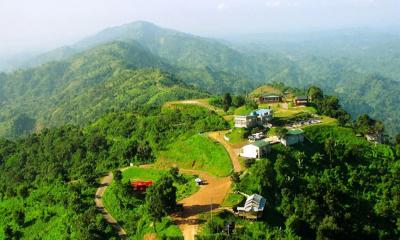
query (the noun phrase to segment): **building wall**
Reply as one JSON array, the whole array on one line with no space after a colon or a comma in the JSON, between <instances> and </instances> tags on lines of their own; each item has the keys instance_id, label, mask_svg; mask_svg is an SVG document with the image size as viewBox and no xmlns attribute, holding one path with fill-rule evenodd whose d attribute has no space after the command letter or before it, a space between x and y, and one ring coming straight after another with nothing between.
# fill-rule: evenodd
<instances>
[{"instance_id":1,"label":"building wall","mask_svg":"<svg viewBox=\"0 0 400 240\"><path fill-rule=\"evenodd\" d=\"M262 103L277 103L282 101L282 97L259 97L259 102Z\"/></svg>"},{"instance_id":2,"label":"building wall","mask_svg":"<svg viewBox=\"0 0 400 240\"><path fill-rule=\"evenodd\" d=\"M259 152L259 148L253 145L247 145L242 148L241 148L240 152L240 156L242 157L249 158L258 158Z\"/></svg>"},{"instance_id":3,"label":"building wall","mask_svg":"<svg viewBox=\"0 0 400 240\"><path fill-rule=\"evenodd\" d=\"M262 148L257 147L253 145L247 145L243 147L242 147L239 154L241 157L250 158L261 158L266 157L268 152L270 148L270 146L266 146Z\"/></svg>"},{"instance_id":4,"label":"building wall","mask_svg":"<svg viewBox=\"0 0 400 240\"><path fill-rule=\"evenodd\" d=\"M252 118L244 117L238 116L240 117L235 117L234 121L235 123L234 127L235 126L237 128L247 128L256 126L258 123L256 118Z\"/></svg>"},{"instance_id":5,"label":"building wall","mask_svg":"<svg viewBox=\"0 0 400 240\"><path fill-rule=\"evenodd\" d=\"M298 143L300 143L304 141L304 135L302 134L298 134L300 135L287 135L285 138L281 139L281 143L286 146L294 145Z\"/></svg>"}]
</instances>

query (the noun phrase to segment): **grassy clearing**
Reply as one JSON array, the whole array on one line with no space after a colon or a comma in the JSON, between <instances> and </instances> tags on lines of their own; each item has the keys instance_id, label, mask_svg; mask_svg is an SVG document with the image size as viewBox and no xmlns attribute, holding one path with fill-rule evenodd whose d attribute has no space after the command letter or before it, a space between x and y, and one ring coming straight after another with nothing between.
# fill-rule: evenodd
<instances>
[{"instance_id":1,"label":"grassy clearing","mask_svg":"<svg viewBox=\"0 0 400 240\"><path fill-rule=\"evenodd\" d=\"M253 111L255 110L250 108L249 108L246 106L242 106L240 107L235 109L234 114L237 115L245 115L249 114Z\"/></svg>"},{"instance_id":2,"label":"grassy clearing","mask_svg":"<svg viewBox=\"0 0 400 240\"><path fill-rule=\"evenodd\" d=\"M294 116L297 114L302 113L306 113L315 114L316 112L316 110L312 107L295 107L287 109L281 108L274 108L273 106L274 112L274 117L278 117L285 118Z\"/></svg>"},{"instance_id":3,"label":"grassy clearing","mask_svg":"<svg viewBox=\"0 0 400 240\"><path fill-rule=\"evenodd\" d=\"M206 136L197 134L199 135L194 135L186 139L180 139L169 146L167 150L160 153L156 165L160 167L164 167L177 166L181 168L200 170L211 173L216 176L225 176L229 175L232 169L232 164L229 156L224 147L218 143L213 141Z\"/></svg>"},{"instance_id":4,"label":"grassy clearing","mask_svg":"<svg viewBox=\"0 0 400 240\"><path fill-rule=\"evenodd\" d=\"M225 115L225 113L222 109L215 106L210 105L209 103L209 99L208 98L206 99L195 99L191 100L175 101L168 102L164 104L163 108L178 108L179 106L186 105L194 105L205 108L209 110L213 111L219 114L220 115Z\"/></svg>"},{"instance_id":5,"label":"grassy clearing","mask_svg":"<svg viewBox=\"0 0 400 240\"><path fill-rule=\"evenodd\" d=\"M150 180L154 181L158 180L161 176L161 175L166 173L167 172L166 170L162 170L151 168L150 168L131 167L123 172L123 182L129 182L129 180Z\"/></svg>"},{"instance_id":6,"label":"grassy clearing","mask_svg":"<svg viewBox=\"0 0 400 240\"><path fill-rule=\"evenodd\" d=\"M152 168L147 168L133 167L128 169L123 172L123 183L128 184L130 180L153 181L157 181L162 175L167 173L167 170L163 170ZM182 174L183 180L182 182L178 182L174 185L177 187L177 199L179 200L187 197L195 193L200 188L196 184L194 180L196 176L192 175Z\"/></svg>"},{"instance_id":7,"label":"grassy clearing","mask_svg":"<svg viewBox=\"0 0 400 240\"><path fill-rule=\"evenodd\" d=\"M264 85L266 86L262 86L256 89L252 92L249 94L252 96L260 96L264 94L275 94L279 95L282 94L282 91L274 87L269 85Z\"/></svg>"},{"instance_id":8,"label":"grassy clearing","mask_svg":"<svg viewBox=\"0 0 400 240\"><path fill-rule=\"evenodd\" d=\"M225 199L221 206L224 207L233 207L239 204L244 200L244 196L243 196L239 194L233 193L229 193Z\"/></svg>"},{"instance_id":9,"label":"grassy clearing","mask_svg":"<svg viewBox=\"0 0 400 240\"><path fill-rule=\"evenodd\" d=\"M240 144L246 142L247 142L247 140L246 136L247 132L245 129L241 128L233 128L232 131L228 132L226 135L230 140L228 141L232 144Z\"/></svg>"}]
</instances>

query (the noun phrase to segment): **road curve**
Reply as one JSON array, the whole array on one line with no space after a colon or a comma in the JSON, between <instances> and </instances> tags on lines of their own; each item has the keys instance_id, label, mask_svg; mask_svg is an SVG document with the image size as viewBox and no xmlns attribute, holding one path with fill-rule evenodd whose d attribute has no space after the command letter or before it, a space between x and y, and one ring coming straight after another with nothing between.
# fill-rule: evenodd
<instances>
[{"instance_id":1,"label":"road curve","mask_svg":"<svg viewBox=\"0 0 400 240\"><path fill-rule=\"evenodd\" d=\"M188 197L178 202L183 204L184 208L182 212L178 214L172 215L174 222L181 230L185 240L194 240L197 233L200 222L200 214L210 212L213 210L217 210L223 202L227 194L229 193L231 185L231 181L229 177L221 178L216 177L204 172L192 170L180 169L181 173L197 175L203 180L205 181L205 185L201 186L199 191Z\"/></svg>"},{"instance_id":2,"label":"road curve","mask_svg":"<svg viewBox=\"0 0 400 240\"><path fill-rule=\"evenodd\" d=\"M223 145L228 153L229 153L234 169L235 172L239 172L242 171L242 167L239 161L238 152L238 150L234 148L224 139L224 134L227 132L225 131L220 131L216 132L212 132L208 133L208 136L212 139L218 142Z\"/></svg>"},{"instance_id":3,"label":"road curve","mask_svg":"<svg viewBox=\"0 0 400 240\"><path fill-rule=\"evenodd\" d=\"M219 178L201 171L184 169L180 169L181 173L197 175L204 180L205 180L206 184L201 186L199 191L192 195L178 202L184 205L183 211L179 214L172 215L173 221L181 230L185 240L194 240L198 230L200 215L211 211L219 209L224 200L231 188L231 182L230 177ZM95 198L96 206L102 213L104 218L118 233L119 237L123 239L126 238L126 232L108 212L105 208L102 199L106 189L111 183L114 178L111 172L101 179L99 188L97 189ZM239 172L242 170L236 150L223 138L225 132L221 131L222 132L212 132L208 133L209 137L217 141L224 146L226 150L229 154L235 171ZM147 168L151 168L153 165L142 165L139 167ZM123 172L128 168L121 169Z\"/></svg>"},{"instance_id":4,"label":"road curve","mask_svg":"<svg viewBox=\"0 0 400 240\"><path fill-rule=\"evenodd\" d=\"M104 205L102 198L107 188L111 183L113 180L113 176L112 172L109 172L106 176L102 177L100 181L100 186L97 190L95 196L95 204L97 209L102 213L103 217L107 223L111 225L114 228L118 235L121 239L125 239L126 237L126 233L125 231L112 216L107 210Z\"/></svg>"}]
</instances>

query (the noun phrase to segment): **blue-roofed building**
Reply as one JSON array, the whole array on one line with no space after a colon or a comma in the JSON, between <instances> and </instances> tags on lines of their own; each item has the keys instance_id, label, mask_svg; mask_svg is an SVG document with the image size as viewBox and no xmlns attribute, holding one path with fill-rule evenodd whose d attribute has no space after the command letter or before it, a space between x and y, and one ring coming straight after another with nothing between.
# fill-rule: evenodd
<instances>
[{"instance_id":1,"label":"blue-roofed building","mask_svg":"<svg viewBox=\"0 0 400 240\"><path fill-rule=\"evenodd\" d=\"M273 117L273 113L272 109L259 109L255 111L254 111L247 115L243 116L235 116L235 120L234 118L236 128L249 128L257 126L261 126L265 125L270 121L271 121Z\"/></svg>"},{"instance_id":2,"label":"blue-roofed building","mask_svg":"<svg viewBox=\"0 0 400 240\"><path fill-rule=\"evenodd\" d=\"M271 109L260 109L256 111L256 115L257 114L260 119L261 117L261 121L266 122L268 122L272 120L273 116L273 110Z\"/></svg>"}]
</instances>

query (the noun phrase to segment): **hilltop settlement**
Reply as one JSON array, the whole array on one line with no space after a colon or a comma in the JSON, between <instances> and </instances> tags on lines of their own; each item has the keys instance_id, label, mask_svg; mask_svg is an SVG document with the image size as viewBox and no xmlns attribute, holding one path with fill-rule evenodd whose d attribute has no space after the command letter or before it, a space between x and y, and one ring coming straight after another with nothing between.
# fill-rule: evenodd
<instances>
[{"instance_id":1,"label":"hilltop settlement","mask_svg":"<svg viewBox=\"0 0 400 240\"><path fill-rule=\"evenodd\" d=\"M340 106L338 98L325 95L320 88L312 86L306 91L279 84L263 86L244 96L228 94L206 98L169 101L145 114L126 112L112 112L83 128L71 126L45 130L14 142L7 140L0 142L0 167L8 170L0 176L0 206L2 210L0 214L0 238L8 239L12 236L32 236L36 239L46 239L47 235L37 230L40 226L56 239L67 239L64 234L73 239L135 239L375 239L398 239L400 231L399 192L400 181L399 174L400 138L394 144L385 136L383 123L364 114L354 119ZM55 183L51 188L40 185L54 179L64 184ZM37 206L53 206L45 211L37 211Z\"/></svg>"}]
</instances>

